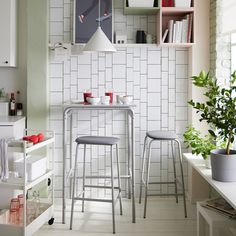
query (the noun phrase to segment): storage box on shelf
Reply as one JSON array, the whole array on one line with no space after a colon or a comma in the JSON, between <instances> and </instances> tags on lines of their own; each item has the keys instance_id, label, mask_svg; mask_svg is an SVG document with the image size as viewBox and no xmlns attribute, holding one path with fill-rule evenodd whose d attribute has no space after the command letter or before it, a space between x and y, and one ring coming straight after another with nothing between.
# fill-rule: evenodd
<instances>
[{"instance_id":1,"label":"storage box on shelf","mask_svg":"<svg viewBox=\"0 0 236 236\"><path fill-rule=\"evenodd\" d=\"M158 0L147 1L139 0L124 0L124 14L143 15L155 15L159 11L159 7Z\"/></svg>"},{"instance_id":2,"label":"storage box on shelf","mask_svg":"<svg viewBox=\"0 0 236 236\"><path fill-rule=\"evenodd\" d=\"M177 7L181 8L182 7L187 8L191 7L191 0L175 0L175 2L174 6Z\"/></svg>"},{"instance_id":3,"label":"storage box on shelf","mask_svg":"<svg viewBox=\"0 0 236 236\"><path fill-rule=\"evenodd\" d=\"M53 185L54 179L53 173L54 157L53 159L54 151L54 132L50 131L44 131L46 138L42 141L34 145L29 146L27 141L19 140L11 141L8 146L9 153L19 153L18 157L21 158L20 163L18 159L18 164L14 165L14 162L10 170L13 174L9 179L0 182L0 188L9 189L18 189L24 197L24 203L22 209L23 213L20 221L20 212L14 213L10 212L8 208L3 211L0 211L0 232L4 235L13 235L26 236L31 235L38 230L41 226L47 222L52 225L53 221L53 210L54 202L53 198L54 192ZM36 174L36 176L31 173L36 168L35 165L40 165L40 167L44 166L45 171ZM46 185L43 191L34 196L34 194L29 193L33 191L35 192L41 185ZM35 131L25 130L25 134L37 133L40 131ZM43 153L42 159L38 157L38 152ZM47 165L45 169L45 152L47 159ZM16 171L20 172L21 178L17 177ZM50 152L47 153L48 147L50 144ZM46 189L51 190L47 192L44 190ZM19 167L14 169L17 165ZM22 174L22 169L24 170Z\"/></svg>"}]
</instances>

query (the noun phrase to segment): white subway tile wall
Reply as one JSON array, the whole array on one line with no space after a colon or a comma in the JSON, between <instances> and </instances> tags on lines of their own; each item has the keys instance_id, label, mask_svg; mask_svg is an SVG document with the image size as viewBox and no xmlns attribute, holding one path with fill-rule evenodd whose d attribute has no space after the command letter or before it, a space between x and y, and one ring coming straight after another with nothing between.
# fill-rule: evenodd
<instances>
[{"instance_id":1,"label":"white subway tile wall","mask_svg":"<svg viewBox=\"0 0 236 236\"><path fill-rule=\"evenodd\" d=\"M176 131L181 139L185 128L188 124L187 107L188 83L188 49L176 48L142 47L126 48L122 47L114 54L94 53L75 56L70 56L65 62L57 62L50 59L49 74L50 109L49 122L50 128L56 131L56 154L55 158L56 172L56 196L60 197L62 193L62 103L72 100L83 100L83 91L90 88L95 96L102 96L107 88L113 88L115 94L123 95L128 94L134 96L136 120L135 124L136 178L136 195L139 189L140 165L143 148L143 143L146 131L158 129ZM117 135L121 140L119 146L122 171L123 175L127 168L127 131L125 115L121 112L88 111L73 114L73 140L79 135ZM70 41L72 26L72 2L68 0L50 0L50 42ZM123 16L123 0L114 0L114 28L128 31L128 40L131 44L137 29L142 29L155 35L155 16ZM173 178L173 171L171 158L171 148L167 142L155 143L152 154L152 161L151 180L165 181ZM86 170L92 174L101 175L109 171L109 151L101 147L90 147L87 153ZM166 186L152 186L152 192L174 192L173 186ZM123 182L123 190L127 191L127 184ZM90 182L104 184L103 180ZM73 156L75 152L75 144L73 144ZM71 161L67 158L67 165ZM187 175L185 167L185 180ZM82 160L80 155L79 162ZM79 154L83 153L81 149ZM81 170L81 164L78 169Z\"/></svg>"}]
</instances>

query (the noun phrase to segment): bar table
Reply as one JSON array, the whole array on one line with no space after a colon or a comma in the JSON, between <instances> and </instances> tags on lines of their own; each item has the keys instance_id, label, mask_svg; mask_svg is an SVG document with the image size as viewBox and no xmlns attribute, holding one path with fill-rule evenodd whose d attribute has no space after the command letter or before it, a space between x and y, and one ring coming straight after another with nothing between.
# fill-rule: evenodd
<instances>
[{"instance_id":1,"label":"bar table","mask_svg":"<svg viewBox=\"0 0 236 236\"><path fill-rule=\"evenodd\" d=\"M62 200L62 223L65 224L66 199L66 183L69 178L71 178L72 172L72 128L72 117L75 110L79 114L80 111L90 110L91 111L95 110L99 111L124 111L128 115L126 115L128 127L128 133L127 131L128 139L128 174L124 176L120 175L123 180L124 178L128 180L128 196L132 201L132 222L134 223L136 222L135 199L135 139L135 116L134 109L135 105L133 104L125 105L127 104L117 104L101 105L102 104L95 105L85 104L82 102L77 103L67 103L63 104L63 184L62 189L63 193ZM66 161L67 157L67 141L66 134L69 128L70 134L69 142L70 150L70 169L68 173L66 173L67 171ZM131 186L129 185L131 181Z\"/></svg>"}]
</instances>

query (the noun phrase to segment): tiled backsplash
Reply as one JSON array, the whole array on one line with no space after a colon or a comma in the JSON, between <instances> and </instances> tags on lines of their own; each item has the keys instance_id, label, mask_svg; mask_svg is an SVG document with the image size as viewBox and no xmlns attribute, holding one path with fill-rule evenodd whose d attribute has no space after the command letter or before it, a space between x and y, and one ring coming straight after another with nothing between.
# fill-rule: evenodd
<instances>
[{"instance_id":1,"label":"tiled backsplash","mask_svg":"<svg viewBox=\"0 0 236 236\"><path fill-rule=\"evenodd\" d=\"M68 101L76 99L82 100L82 94L85 89L91 88L94 95L101 96L104 94L106 88L113 88L115 93L120 95L129 94L134 96L136 120L135 122L136 144L136 183L138 188L139 180L140 161L145 133L148 130L159 129L176 131L181 137L188 123L187 110L188 80L188 50L181 48L161 48L153 46L149 47L119 48L115 54L94 53L75 56L71 56L68 60L61 62L50 61L50 114L49 118L50 128L56 130L56 196L61 196L62 166L62 103ZM125 169L126 136L125 115L119 112L109 112L95 111L93 112L84 112L74 116L73 127L73 133L74 139L78 134L109 135L115 135L121 138L120 149L122 168L123 173ZM50 38L54 41L62 41L70 36L70 28L71 14L69 14L71 7L70 0L50 0ZM172 160L170 159L171 149L165 141L160 144L155 144L152 154L152 160L151 179L160 180L164 181L173 178ZM90 148L88 155L87 170L94 174L104 174L109 168L109 160L106 156L107 152L100 148ZM173 192L173 186L166 186L150 186L159 192ZM123 14L120 10L115 8L115 14ZM123 6L121 1L117 0L117 6ZM123 18L114 16L118 20ZM75 145L72 151L75 152Z\"/></svg>"}]
</instances>

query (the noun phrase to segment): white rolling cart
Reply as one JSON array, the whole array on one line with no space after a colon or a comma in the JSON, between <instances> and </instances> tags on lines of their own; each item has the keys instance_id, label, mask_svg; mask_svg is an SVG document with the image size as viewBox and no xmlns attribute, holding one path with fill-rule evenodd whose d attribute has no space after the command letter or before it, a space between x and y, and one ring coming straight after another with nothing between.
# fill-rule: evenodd
<instances>
[{"instance_id":1,"label":"white rolling cart","mask_svg":"<svg viewBox=\"0 0 236 236\"><path fill-rule=\"evenodd\" d=\"M54 132L50 131L42 131L45 137L43 141L31 146L28 145L26 141L20 140L16 140L9 142L7 151L21 155L23 172L24 176L16 178L16 177L10 178L6 181L0 181L0 190L1 192L1 187L19 190L23 196L24 202L22 210L22 215L11 213L9 209L0 210L0 235L6 235L29 236L36 232L43 224L47 223L50 225L54 223L53 213L54 203L54 175L53 171L54 165L54 140L55 142ZM29 174L28 166L34 156L41 155L43 153L45 160L46 165L45 172L33 180L28 176ZM29 135L39 133L39 131L25 130L25 134ZM42 191L35 191L41 186ZM37 192L39 195L31 194ZM10 208L10 199L9 200L9 208ZM14 164L12 168L14 169Z\"/></svg>"}]
</instances>

